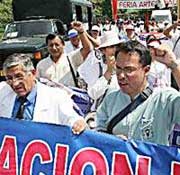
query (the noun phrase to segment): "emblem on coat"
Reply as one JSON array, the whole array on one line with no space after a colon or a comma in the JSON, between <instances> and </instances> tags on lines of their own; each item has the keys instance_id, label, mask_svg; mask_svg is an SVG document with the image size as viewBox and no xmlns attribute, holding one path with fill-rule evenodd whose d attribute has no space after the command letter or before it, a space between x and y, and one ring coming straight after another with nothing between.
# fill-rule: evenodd
<instances>
[{"instance_id":1,"label":"emblem on coat","mask_svg":"<svg viewBox=\"0 0 180 175\"><path fill-rule=\"evenodd\" d=\"M141 129L142 133L142 137L145 139L151 139L153 137L153 133L152 120L148 120L144 118L142 118L142 125Z\"/></svg>"}]
</instances>

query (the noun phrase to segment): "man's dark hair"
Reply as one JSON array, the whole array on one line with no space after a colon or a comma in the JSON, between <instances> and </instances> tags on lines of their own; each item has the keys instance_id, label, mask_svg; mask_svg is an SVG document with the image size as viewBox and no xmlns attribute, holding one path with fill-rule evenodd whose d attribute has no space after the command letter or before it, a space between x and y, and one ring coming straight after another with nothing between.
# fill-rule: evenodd
<instances>
[{"instance_id":1,"label":"man's dark hair","mask_svg":"<svg viewBox=\"0 0 180 175\"><path fill-rule=\"evenodd\" d=\"M144 66L150 65L151 63L151 58L152 60L149 50L144 45L137 41L128 41L124 43L121 43L118 47L117 45L117 49L115 55L116 60L119 53L120 52L126 53L130 53L130 54L135 52L139 54L140 58L140 63Z\"/></svg>"},{"instance_id":2,"label":"man's dark hair","mask_svg":"<svg viewBox=\"0 0 180 175\"><path fill-rule=\"evenodd\" d=\"M49 40L53 40L54 38L59 37L59 38L61 41L63 45L65 45L64 41L62 37L56 34L52 33L51 33L47 35L46 39L46 43L47 45Z\"/></svg>"}]
</instances>

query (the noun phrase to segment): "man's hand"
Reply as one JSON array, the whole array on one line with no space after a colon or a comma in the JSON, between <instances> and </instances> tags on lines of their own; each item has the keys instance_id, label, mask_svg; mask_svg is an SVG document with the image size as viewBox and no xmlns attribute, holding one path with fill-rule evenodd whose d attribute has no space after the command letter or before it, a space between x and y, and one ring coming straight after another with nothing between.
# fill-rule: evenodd
<instances>
[{"instance_id":1,"label":"man's hand","mask_svg":"<svg viewBox=\"0 0 180 175\"><path fill-rule=\"evenodd\" d=\"M107 59L106 61L107 65L107 71L111 72L112 74L115 69L115 57L113 56L108 58Z\"/></svg>"},{"instance_id":2,"label":"man's hand","mask_svg":"<svg viewBox=\"0 0 180 175\"><path fill-rule=\"evenodd\" d=\"M78 31L79 35L80 34L84 32L83 24L79 21L73 21L71 24L72 28L73 28Z\"/></svg>"},{"instance_id":3,"label":"man's hand","mask_svg":"<svg viewBox=\"0 0 180 175\"><path fill-rule=\"evenodd\" d=\"M160 62L164 64L168 67L172 69L173 69L172 65L173 65L177 62L176 57L172 50L166 45L162 45L164 44L160 45L160 47L156 49L156 54L155 59Z\"/></svg>"},{"instance_id":4,"label":"man's hand","mask_svg":"<svg viewBox=\"0 0 180 175\"><path fill-rule=\"evenodd\" d=\"M114 70L115 70L115 60L114 56L111 57L106 59L107 69L105 73L104 74L104 78L105 76L106 80L110 82L111 80L112 75Z\"/></svg>"},{"instance_id":5,"label":"man's hand","mask_svg":"<svg viewBox=\"0 0 180 175\"><path fill-rule=\"evenodd\" d=\"M179 19L174 23L174 27L180 26L180 19Z\"/></svg>"},{"instance_id":6,"label":"man's hand","mask_svg":"<svg viewBox=\"0 0 180 175\"><path fill-rule=\"evenodd\" d=\"M124 140L128 140L128 137L122 134L115 135L118 136L116 137L123 139Z\"/></svg>"},{"instance_id":7,"label":"man's hand","mask_svg":"<svg viewBox=\"0 0 180 175\"><path fill-rule=\"evenodd\" d=\"M78 120L77 120L72 127L72 130L74 134L79 134L83 131L84 131L87 126L87 125L84 119L83 118Z\"/></svg>"}]
</instances>

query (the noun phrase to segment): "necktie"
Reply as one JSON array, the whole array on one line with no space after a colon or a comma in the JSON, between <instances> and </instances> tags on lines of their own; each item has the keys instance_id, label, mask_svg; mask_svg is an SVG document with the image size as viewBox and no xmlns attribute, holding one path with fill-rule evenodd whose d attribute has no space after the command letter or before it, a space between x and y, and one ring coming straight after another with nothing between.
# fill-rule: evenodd
<instances>
[{"instance_id":1,"label":"necktie","mask_svg":"<svg viewBox=\"0 0 180 175\"><path fill-rule=\"evenodd\" d=\"M20 103L20 105L18 111L16 115L16 118L21 119L23 119L23 115L25 106L24 104L27 100L26 97L19 97L18 100Z\"/></svg>"}]
</instances>

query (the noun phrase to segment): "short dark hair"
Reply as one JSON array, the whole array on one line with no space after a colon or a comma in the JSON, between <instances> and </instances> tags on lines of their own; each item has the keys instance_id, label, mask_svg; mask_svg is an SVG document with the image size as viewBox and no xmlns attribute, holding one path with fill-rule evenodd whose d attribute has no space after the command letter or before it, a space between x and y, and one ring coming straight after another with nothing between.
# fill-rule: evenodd
<instances>
[{"instance_id":1,"label":"short dark hair","mask_svg":"<svg viewBox=\"0 0 180 175\"><path fill-rule=\"evenodd\" d=\"M128 53L133 53L135 52L139 54L140 58L140 63L144 66L150 65L151 63L152 58L151 57L150 53L147 47L146 47L138 41L134 41L130 40L132 41L128 41L117 46L117 49L115 55L116 60L117 58L117 57L119 53L119 52Z\"/></svg>"},{"instance_id":2,"label":"short dark hair","mask_svg":"<svg viewBox=\"0 0 180 175\"><path fill-rule=\"evenodd\" d=\"M57 37L61 40L62 44L65 45L64 41L62 37L56 34L52 33L51 33L47 35L46 40L46 44L48 44L48 41L51 40L52 40Z\"/></svg>"}]
</instances>

